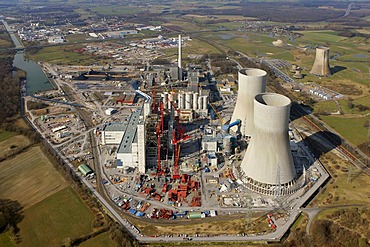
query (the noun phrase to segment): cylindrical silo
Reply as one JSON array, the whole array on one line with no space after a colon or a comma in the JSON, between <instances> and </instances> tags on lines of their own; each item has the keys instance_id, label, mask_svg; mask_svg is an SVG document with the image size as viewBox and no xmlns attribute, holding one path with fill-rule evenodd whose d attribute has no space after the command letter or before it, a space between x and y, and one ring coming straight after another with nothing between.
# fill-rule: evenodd
<instances>
[{"instance_id":1,"label":"cylindrical silo","mask_svg":"<svg viewBox=\"0 0 370 247\"><path fill-rule=\"evenodd\" d=\"M312 74L319 76L331 76L332 74L330 70L329 59L329 48L327 47L317 47L316 50L316 54L314 63L310 72Z\"/></svg>"},{"instance_id":2,"label":"cylindrical silo","mask_svg":"<svg viewBox=\"0 0 370 247\"><path fill-rule=\"evenodd\" d=\"M241 169L245 176L243 180L248 182L258 192L265 194L272 194L276 195L287 194L287 190L293 185L296 174L291 152L288 130L289 118L291 102L290 99L283 95L271 93L257 94L254 100L254 128L249 145L241 165ZM279 192L275 193L277 188L279 188Z\"/></svg>"},{"instance_id":3,"label":"cylindrical silo","mask_svg":"<svg viewBox=\"0 0 370 247\"><path fill-rule=\"evenodd\" d=\"M257 94L264 93L266 89L266 77L267 73L263 70L254 68L248 68L239 70L238 79L238 94L236 103L234 111L231 120L233 122L238 119L242 120L241 127L241 131L242 135L250 136L252 132L253 126L253 106L254 98Z\"/></svg>"},{"instance_id":4,"label":"cylindrical silo","mask_svg":"<svg viewBox=\"0 0 370 247\"><path fill-rule=\"evenodd\" d=\"M167 109L168 99L169 95L168 92L164 92L163 95L163 103L164 109Z\"/></svg>"},{"instance_id":5,"label":"cylindrical silo","mask_svg":"<svg viewBox=\"0 0 370 247\"><path fill-rule=\"evenodd\" d=\"M202 107L203 110L207 110L208 108L208 96L203 96Z\"/></svg>"},{"instance_id":6,"label":"cylindrical silo","mask_svg":"<svg viewBox=\"0 0 370 247\"><path fill-rule=\"evenodd\" d=\"M183 101L183 96L181 92L179 92L178 95L178 107L179 109L183 109L184 108Z\"/></svg>"},{"instance_id":7,"label":"cylindrical silo","mask_svg":"<svg viewBox=\"0 0 370 247\"><path fill-rule=\"evenodd\" d=\"M193 94L193 110L197 110L198 108L198 93L196 92L194 93Z\"/></svg>"},{"instance_id":8,"label":"cylindrical silo","mask_svg":"<svg viewBox=\"0 0 370 247\"><path fill-rule=\"evenodd\" d=\"M167 105L168 109L171 109L172 105L171 107L171 101L173 104L174 98L174 92L171 92L169 95L169 99Z\"/></svg>"},{"instance_id":9,"label":"cylindrical silo","mask_svg":"<svg viewBox=\"0 0 370 247\"><path fill-rule=\"evenodd\" d=\"M182 108L180 109L185 109L185 105L186 99L185 92L180 93L182 94L182 101L181 105L182 103Z\"/></svg>"},{"instance_id":10,"label":"cylindrical silo","mask_svg":"<svg viewBox=\"0 0 370 247\"><path fill-rule=\"evenodd\" d=\"M185 109L192 109L192 94L191 92L187 92L185 95Z\"/></svg>"},{"instance_id":11,"label":"cylindrical silo","mask_svg":"<svg viewBox=\"0 0 370 247\"><path fill-rule=\"evenodd\" d=\"M198 98L198 109L201 110L203 106L203 98L204 97L200 96Z\"/></svg>"}]
</instances>

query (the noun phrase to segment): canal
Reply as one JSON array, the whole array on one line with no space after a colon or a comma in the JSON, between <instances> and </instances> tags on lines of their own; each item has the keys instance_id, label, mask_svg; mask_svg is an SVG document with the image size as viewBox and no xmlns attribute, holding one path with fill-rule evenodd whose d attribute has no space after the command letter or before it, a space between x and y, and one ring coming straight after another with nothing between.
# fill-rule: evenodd
<instances>
[{"instance_id":1,"label":"canal","mask_svg":"<svg viewBox=\"0 0 370 247\"><path fill-rule=\"evenodd\" d=\"M20 41L14 33L17 30L12 30L10 26L2 19L3 24L10 35L13 42L15 46L17 51L14 57L13 66L26 72L27 77L26 80L26 86L27 94L33 94L40 91L44 91L49 90L54 88L53 86L45 75L40 66L37 62L25 59L24 47Z\"/></svg>"}]
</instances>

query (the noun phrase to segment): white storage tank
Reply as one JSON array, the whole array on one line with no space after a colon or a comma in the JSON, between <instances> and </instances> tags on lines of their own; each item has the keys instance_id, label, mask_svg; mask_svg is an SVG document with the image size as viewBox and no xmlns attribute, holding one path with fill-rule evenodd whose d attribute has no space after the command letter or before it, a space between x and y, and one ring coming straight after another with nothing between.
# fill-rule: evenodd
<instances>
[{"instance_id":1,"label":"white storage tank","mask_svg":"<svg viewBox=\"0 0 370 247\"><path fill-rule=\"evenodd\" d=\"M172 92L169 94L169 98L167 106L168 109L171 109L172 105L171 107L171 101L173 104L174 98L174 92Z\"/></svg>"},{"instance_id":2,"label":"white storage tank","mask_svg":"<svg viewBox=\"0 0 370 247\"><path fill-rule=\"evenodd\" d=\"M207 110L208 108L208 96L203 96L203 100L202 105L203 103L202 108L203 110Z\"/></svg>"},{"instance_id":3,"label":"white storage tank","mask_svg":"<svg viewBox=\"0 0 370 247\"><path fill-rule=\"evenodd\" d=\"M191 92L187 92L185 95L185 109L192 109L192 94Z\"/></svg>"},{"instance_id":4,"label":"white storage tank","mask_svg":"<svg viewBox=\"0 0 370 247\"><path fill-rule=\"evenodd\" d=\"M164 109L167 109L168 100L169 96L168 92L164 92L163 95L163 103Z\"/></svg>"},{"instance_id":5,"label":"white storage tank","mask_svg":"<svg viewBox=\"0 0 370 247\"><path fill-rule=\"evenodd\" d=\"M193 94L193 110L197 110L198 108L198 93L196 92L194 93Z\"/></svg>"},{"instance_id":6,"label":"white storage tank","mask_svg":"<svg viewBox=\"0 0 370 247\"><path fill-rule=\"evenodd\" d=\"M198 109L201 110L203 106L203 96L199 96L198 99Z\"/></svg>"}]
</instances>

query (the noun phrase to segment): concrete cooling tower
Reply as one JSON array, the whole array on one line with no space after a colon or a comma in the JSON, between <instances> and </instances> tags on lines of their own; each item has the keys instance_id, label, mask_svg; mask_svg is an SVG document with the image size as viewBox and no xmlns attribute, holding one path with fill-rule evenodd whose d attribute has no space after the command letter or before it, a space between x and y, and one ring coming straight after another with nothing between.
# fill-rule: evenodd
<instances>
[{"instance_id":1,"label":"concrete cooling tower","mask_svg":"<svg viewBox=\"0 0 370 247\"><path fill-rule=\"evenodd\" d=\"M312 68L310 72L311 74L319 76L331 76L332 74L330 70L329 61L329 48L325 47L320 47L316 48L316 55L314 63Z\"/></svg>"},{"instance_id":2,"label":"concrete cooling tower","mask_svg":"<svg viewBox=\"0 0 370 247\"><path fill-rule=\"evenodd\" d=\"M296 173L292 157L288 132L288 128L291 102L290 99L282 95L271 93L263 93L255 96L254 101L254 127L250 142L240 168L243 181L248 188L259 193L269 195L285 195L295 192L295 177Z\"/></svg>"},{"instance_id":3,"label":"concrete cooling tower","mask_svg":"<svg viewBox=\"0 0 370 247\"><path fill-rule=\"evenodd\" d=\"M245 136L250 136L252 132L253 126L253 106L254 98L257 94L264 93L266 89L266 77L267 73L263 70L254 68L247 68L239 70L238 79L238 94L236 104L231 120L233 122L238 119L242 120L241 129L241 134Z\"/></svg>"}]
</instances>

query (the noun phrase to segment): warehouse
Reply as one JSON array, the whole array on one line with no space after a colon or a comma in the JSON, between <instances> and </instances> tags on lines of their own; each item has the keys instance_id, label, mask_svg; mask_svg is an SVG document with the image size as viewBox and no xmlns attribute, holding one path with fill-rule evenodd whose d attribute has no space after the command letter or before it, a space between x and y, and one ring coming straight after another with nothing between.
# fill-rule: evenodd
<instances>
[{"instance_id":1,"label":"warehouse","mask_svg":"<svg viewBox=\"0 0 370 247\"><path fill-rule=\"evenodd\" d=\"M104 125L103 129L101 133L101 137L102 145L116 145L120 144L126 129L127 125L126 123L109 123L105 125Z\"/></svg>"},{"instance_id":2,"label":"warehouse","mask_svg":"<svg viewBox=\"0 0 370 247\"><path fill-rule=\"evenodd\" d=\"M143 117L141 115L141 108L131 114L127 127L119 146L117 154L117 167L130 167L134 168L138 167L138 145L137 126L143 121Z\"/></svg>"},{"instance_id":3,"label":"warehouse","mask_svg":"<svg viewBox=\"0 0 370 247\"><path fill-rule=\"evenodd\" d=\"M85 164L80 164L82 165L78 166L78 170L82 173L83 176L87 176L94 173L92 169L91 169L89 165Z\"/></svg>"}]
</instances>

